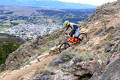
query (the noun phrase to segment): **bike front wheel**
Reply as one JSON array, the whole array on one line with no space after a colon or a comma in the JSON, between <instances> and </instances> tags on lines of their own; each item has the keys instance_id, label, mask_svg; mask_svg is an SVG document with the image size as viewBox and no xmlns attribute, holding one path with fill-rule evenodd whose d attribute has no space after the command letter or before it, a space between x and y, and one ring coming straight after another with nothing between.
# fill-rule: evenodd
<instances>
[{"instance_id":1,"label":"bike front wheel","mask_svg":"<svg viewBox=\"0 0 120 80\"><path fill-rule=\"evenodd\" d=\"M59 48L59 50L60 54L63 50L65 50L70 47L70 44L66 42L65 42L61 44Z\"/></svg>"}]
</instances>

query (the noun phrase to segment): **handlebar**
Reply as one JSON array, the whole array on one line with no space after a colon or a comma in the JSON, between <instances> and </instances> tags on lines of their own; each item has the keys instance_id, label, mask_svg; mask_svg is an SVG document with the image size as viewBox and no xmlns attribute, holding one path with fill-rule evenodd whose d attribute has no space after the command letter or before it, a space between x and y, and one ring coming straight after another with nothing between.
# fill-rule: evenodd
<instances>
[{"instance_id":1,"label":"handlebar","mask_svg":"<svg viewBox=\"0 0 120 80\"><path fill-rule=\"evenodd\" d=\"M67 39L68 35L68 33L64 33L64 34L63 38L66 39Z\"/></svg>"}]
</instances>

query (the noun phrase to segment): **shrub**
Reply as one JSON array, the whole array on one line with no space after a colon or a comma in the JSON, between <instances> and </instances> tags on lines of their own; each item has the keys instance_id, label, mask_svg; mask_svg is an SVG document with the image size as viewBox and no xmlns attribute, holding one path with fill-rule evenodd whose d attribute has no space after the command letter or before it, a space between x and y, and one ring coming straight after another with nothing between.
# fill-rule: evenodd
<instances>
[{"instance_id":1,"label":"shrub","mask_svg":"<svg viewBox=\"0 0 120 80\"><path fill-rule=\"evenodd\" d=\"M36 72L45 72L46 71L51 72L51 69L47 67L43 68L41 68Z\"/></svg>"},{"instance_id":2,"label":"shrub","mask_svg":"<svg viewBox=\"0 0 120 80\"><path fill-rule=\"evenodd\" d=\"M87 59L93 58L93 55L92 57L91 52L87 51L85 51L81 53L78 55L83 61L89 60Z\"/></svg>"},{"instance_id":3,"label":"shrub","mask_svg":"<svg viewBox=\"0 0 120 80\"><path fill-rule=\"evenodd\" d=\"M120 42L118 45L118 49L120 52Z\"/></svg>"},{"instance_id":4,"label":"shrub","mask_svg":"<svg viewBox=\"0 0 120 80\"><path fill-rule=\"evenodd\" d=\"M68 57L71 59L76 55L74 54L69 50L67 50L63 51L60 55L62 57L70 56Z\"/></svg>"},{"instance_id":5,"label":"shrub","mask_svg":"<svg viewBox=\"0 0 120 80\"><path fill-rule=\"evenodd\" d=\"M9 42L1 42L0 45L0 64L3 64L4 63L6 59L9 54L10 53L11 53L16 50L19 46L20 44L17 43L12 41L7 41Z\"/></svg>"},{"instance_id":6,"label":"shrub","mask_svg":"<svg viewBox=\"0 0 120 80\"><path fill-rule=\"evenodd\" d=\"M113 37L113 35L111 34L109 34L106 39L107 40L111 40Z\"/></svg>"}]
</instances>

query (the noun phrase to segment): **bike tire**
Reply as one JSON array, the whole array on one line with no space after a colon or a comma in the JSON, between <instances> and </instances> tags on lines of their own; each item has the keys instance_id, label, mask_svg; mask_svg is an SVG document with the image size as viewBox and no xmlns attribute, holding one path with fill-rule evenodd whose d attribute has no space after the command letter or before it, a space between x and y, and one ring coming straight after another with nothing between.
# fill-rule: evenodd
<instances>
[{"instance_id":1,"label":"bike tire","mask_svg":"<svg viewBox=\"0 0 120 80\"><path fill-rule=\"evenodd\" d=\"M59 48L59 51L60 53L64 50L70 47L70 44L66 42L65 42L61 44Z\"/></svg>"},{"instance_id":2,"label":"bike tire","mask_svg":"<svg viewBox=\"0 0 120 80\"><path fill-rule=\"evenodd\" d=\"M83 37L80 41L86 40L87 38L87 33L81 33L80 32L79 37L82 36Z\"/></svg>"}]
</instances>

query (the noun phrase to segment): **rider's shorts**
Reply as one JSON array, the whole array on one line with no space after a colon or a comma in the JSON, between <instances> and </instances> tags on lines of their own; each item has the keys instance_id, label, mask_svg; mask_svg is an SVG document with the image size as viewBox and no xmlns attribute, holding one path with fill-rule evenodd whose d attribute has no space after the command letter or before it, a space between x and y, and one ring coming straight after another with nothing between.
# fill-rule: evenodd
<instances>
[{"instance_id":1,"label":"rider's shorts","mask_svg":"<svg viewBox=\"0 0 120 80\"><path fill-rule=\"evenodd\" d=\"M73 34L75 38L78 38L79 34L79 30L80 30L78 27L77 29L73 29L70 33L71 34L69 34L72 38Z\"/></svg>"},{"instance_id":2,"label":"rider's shorts","mask_svg":"<svg viewBox=\"0 0 120 80\"><path fill-rule=\"evenodd\" d=\"M78 38L79 34L79 30L81 29L77 28L74 35L75 38Z\"/></svg>"}]
</instances>

